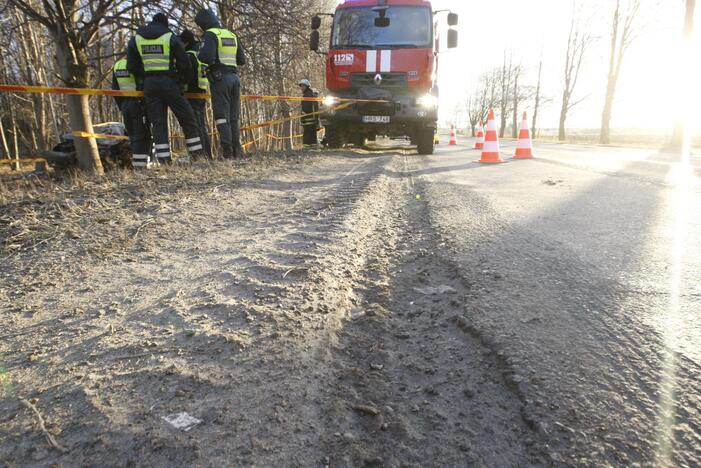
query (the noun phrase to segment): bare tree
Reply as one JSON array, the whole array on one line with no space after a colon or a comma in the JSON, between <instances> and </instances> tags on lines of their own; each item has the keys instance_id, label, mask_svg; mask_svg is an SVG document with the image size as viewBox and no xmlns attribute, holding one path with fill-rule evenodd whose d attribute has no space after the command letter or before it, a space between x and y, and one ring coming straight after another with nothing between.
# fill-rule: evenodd
<instances>
[{"instance_id":1,"label":"bare tree","mask_svg":"<svg viewBox=\"0 0 701 468\"><path fill-rule=\"evenodd\" d=\"M35 2L29 2L22 0L8 0L9 4L23 12L28 18L41 24L46 28L54 43L59 76L66 87L85 88L90 87L91 73L88 64L88 48L93 45L98 35L101 22L110 10L118 6L119 0L98 0L85 3L74 0L42 0L40 6ZM76 131L93 132L88 97L83 95L68 95L66 99L71 128ZM103 171L96 143L94 138L76 138L75 146L80 169L100 175Z\"/></svg>"},{"instance_id":2,"label":"bare tree","mask_svg":"<svg viewBox=\"0 0 701 468\"><path fill-rule=\"evenodd\" d=\"M163 11L178 25L199 32L193 18L200 7L216 6L223 23L240 37L248 56L248 63L241 71L243 90L246 94L282 94L297 93L295 83L301 78L309 78L317 86L323 86L324 69L322 57L308 51L309 19L315 12L333 11L335 0L273 0L264 2L248 0L218 0L214 2L198 0L8 0L0 3L0 43L3 53L0 57L0 82L13 84L103 88L109 86L110 72L114 60L124 53L124 46L134 31L156 12ZM90 116L102 120L119 120L121 115L111 99L103 97L82 98L0 93L0 151L6 156L31 153L52 144L66 127L90 131ZM243 123L256 123L298 113L294 105L283 102L263 102L249 101L243 103ZM299 133L298 121L270 129L258 129L244 133L244 139L249 141L271 132L290 138ZM90 140L77 139L82 168L96 166L96 149ZM291 140L268 140L260 140L259 149L289 149Z\"/></svg>"},{"instance_id":3,"label":"bare tree","mask_svg":"<svg viewBox=\"0 0 701 468\"><path fill-rule=\"evenodd\" d=\"M622 12L621 0L615 0L615 5L612 22L610 57L605 100L602 115L602 120L600 132L600 144L606 144L610 143L610 126L616 89L623 61L627 51L635 37L634 23L640 7L640 0L628 0L626 10Z\"/></svg>"},{"instance_id":4,"label":"bare tree","mask_svg":"<svg viewBox=\"0 0 701 468\"><path fill-rule=\"evenodd\" d=\"M518 119L519 105L525 98L522 87L520 85L520 80L523 68L520 64L514 67L513 76L512 111L512 138L517 138L518 134Z\"/></svg>"},{"instance_id":5,"label":"bare tree","mask_svg":"<svg viewBox=\"0 0 701 468\"><path fill-rule=\"evenodd\" d=\"M532 123L531 134L533 138L536 138L537 122L538 114L540 109L541 103L541 96L542 76L543 58L542 53L539 60L537 84L534 95L534 108L532 118Z\"/></svg>"},{"instance_id":6,"label":"bare tree","mask_svg":"<svg viewBox=\"0 0 701 468\"><path fill-rule=\"evenodd\" d=\"M681 58L685 62L681 66L687 69L680 70L680 76L688 76L688 65L697 59L691 55L691 46L694 30L694 19L696 0L683 0L685 3L685 16L683 30L683 39L685 55ZM672 137L669 144L669 148L673 150L680 151L683 149L686 137L687 128L687 106L683 104L678 107L678 113ZM683 87L691 86L691 82L687 84L682 82Z\"/></svg>"},{"instance_id":7,"label":"bare tree","mask_svg":"<svg viewBox=\"0 0 701 468\"><path fill-rule=\"evenodd\" d=\"M575 2L573 0L573 9L566 51L566 57L564 71L564 78L562 98L559 122L558 140L563 141L566 139L566 120L571 109L583 101L586 97L576 100L572 99L580 74L584 58L589 48L593 42L593 38L591 34L583 31L578 22L575 6Z\"/></svg>"},{"instance_id":8,"label":"bare tree","mask_svg":"<svg viewBox=\"0 0 701 468\"><path fill-rule=\"evenodd\" d=\"M472 132L472 136L475 136L475 130L478 123L485 121L488 115L489 109L496 105L497 98L498 76L500 69L496 69L482 74L479 79L478 84L474 91L470 95L467 106L468 117Z\"/></svg>"},{"instance_id":9,"label":"bare tree","mask_svg":"<svg viewBox=\"0 0 701 468\"><path fill-rule=\"evenodd\" d=\"M478 122L478 118L476 112L476 107L475 103L479 98L479 94L474 93L468 95L465 104L466 111L467 113L468 123L470 127L471 136L476 136L476 127Z\"/></svg>"},{"instance_id":10,"label":"bare tree","mask_svg":"<svg viewBox=\"0 0 701 468\"><path fill-rule=\"evenodd\" d=\"M503 62L499 75L500 99L499 97L500 117L500 121L499 137L503 138L506 129L507 117L513 104L511 93L515 76L515 67L513 63L513 52L510 51L507 58L507 53L505 50Z\"/></svg>"}]
</instances>

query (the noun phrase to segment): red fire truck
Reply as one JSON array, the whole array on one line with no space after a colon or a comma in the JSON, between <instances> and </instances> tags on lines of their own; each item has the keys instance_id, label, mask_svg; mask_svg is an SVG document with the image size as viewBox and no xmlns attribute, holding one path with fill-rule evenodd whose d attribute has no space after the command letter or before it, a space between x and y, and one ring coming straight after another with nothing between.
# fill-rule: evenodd
<instances>
[{"instance_id":1,"label":"red fire truck","mask_svg":"<svg viewBox=\"0 0 701 468\"><path fill-rule=\"evenodd\" d=\"M392 138L408 136L420 154L432 154L437 123L438 103L438 91L436 86L439 40L439 15L445 11L433 11L430 1L420 0L347 0L336 7L335 14L319 14L312 18L311 50L319 52L321 16L332 16L331 33L328 51L320 52L327 54L326 67L326 94L323 105L329 111L321 117L329 147L338 148L347 143L361 145L367 140L373 141L379 134ZM448 27L447 48L457 48L458 33L452 27L457 25L458 15L448 12L447 19ZM342 99L354 99L373 102L357 102L350 106L338 106Z\"/></svg>"}]
</instances>

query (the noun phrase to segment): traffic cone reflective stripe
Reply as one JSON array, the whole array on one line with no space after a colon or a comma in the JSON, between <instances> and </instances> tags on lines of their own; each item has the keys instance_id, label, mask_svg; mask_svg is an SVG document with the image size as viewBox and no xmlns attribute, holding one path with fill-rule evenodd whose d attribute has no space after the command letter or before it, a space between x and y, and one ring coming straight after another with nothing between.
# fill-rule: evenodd
<instances>
[{"instance_id":1,"label":"traffic cone reflective stripe","mask_svg":"<svg viewBox=\"0 0 701 468\"><path fill-rule=\"evenodd\" d=\"M449 145L457 145L456 135L455 128L451 128L450 140Z\"/></svg>"},{"instance_id":2,"label":"traffic cone reflective stripe","mask_svg":"<svg viewBox=\"0 0 701 468\"><path fill-rule=\"evenodd\" d=\"M490 109L489 116L485 138L484 146L479 163L504 163L500 156L500 150L498 138L494 113L493 109Z\"/></svg>"},{"instance_id":3,"label":"traffic cone reflective stripe","mask_svg":"<svg viewBox=\"0 0 701 468\"><path fill-rule=\"evenodd\" d=\"M477 133L477 139L475 144L474 149L483 149L484 147L484 140L485 142L484 131L483 122L480 122Z\"/></svg>"},{"instance_id":4,"label":"traffic cone reflective stripe","mask_svg":"<svg viewBox=\"0 0 701 468\"><path fill-rule=\"evenodd\" d=\"M528 125L527 118L527 114L528 113L524 112L516 148L514 159L529 159L533 158L532 149L532 141Z\"/></svg>"}]
</instances>

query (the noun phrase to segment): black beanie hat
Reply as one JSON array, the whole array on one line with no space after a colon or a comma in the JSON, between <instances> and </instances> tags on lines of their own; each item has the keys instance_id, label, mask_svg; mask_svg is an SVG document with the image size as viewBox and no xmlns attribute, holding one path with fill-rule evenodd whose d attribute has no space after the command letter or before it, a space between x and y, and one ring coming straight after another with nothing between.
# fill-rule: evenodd
<instances>
[{"instance_id":1,"label":"black beanie hat","mask_svg":"<svg viewBox=\"0 0 701 468\"><path fill-rule=\"evenodd\" d=\"M162 24L168 26L168 20L167 16L163 13L156 13L153 18L153 22L161 23Z\"/></svg>"},{"instance_id":2,"label":"black beanie hat","mask_svg":"<svg viewBox=\"0 0 701 468\"><path fill-rule=\"evenodd\" d=\"M180 36L179 36L182 42L186 45L190 45L196 42L196 39L192 31L188 30L190 29L186 29L181 32Z\"/></svg>"}]
</instances>

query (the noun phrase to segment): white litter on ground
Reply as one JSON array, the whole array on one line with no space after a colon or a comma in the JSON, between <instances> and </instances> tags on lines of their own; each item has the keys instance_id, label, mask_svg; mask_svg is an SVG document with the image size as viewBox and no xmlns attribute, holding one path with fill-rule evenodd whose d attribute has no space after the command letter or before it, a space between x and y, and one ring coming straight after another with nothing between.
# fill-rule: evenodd
<instances>
[{"instance_id":1,"label":"white litter on ground","mask_svg":"<svg viewBox=\"0 0 701 468\"><path fill-rule=\"evenodd\" d=\"M422 294L426 295L449 294L454 294L458 292L455 289L447 285L441 285L437 287L414 288L414 290Z\"/></svg>"},{"instance_id":2,"label":"white litter on ground","mask_svg":"<svg viewBox=\"0 0 701 468\"><path fill-rule=\"evenodd\" d=\"M187 432L197 425L203 421L193 417L184 411L180 413L176 413L168 416L163 417L164 420L177 429L179 429Z\"/></svg>"}]
</instances>

